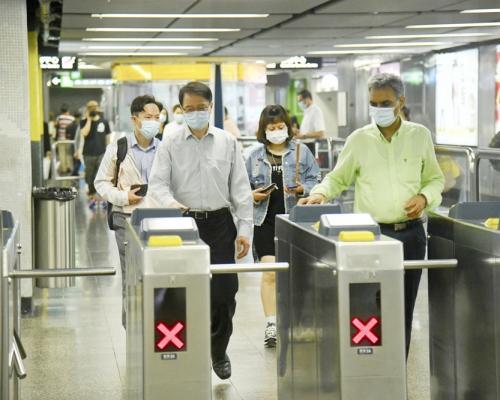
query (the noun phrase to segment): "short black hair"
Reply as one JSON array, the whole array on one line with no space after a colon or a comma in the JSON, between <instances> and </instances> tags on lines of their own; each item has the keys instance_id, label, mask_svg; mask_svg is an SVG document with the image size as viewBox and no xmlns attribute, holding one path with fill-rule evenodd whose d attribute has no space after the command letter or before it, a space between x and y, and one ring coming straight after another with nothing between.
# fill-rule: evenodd
<instances>
[{"instance_id":1,"label":"short black hair","mask_svg":"<svg viewBox=\"0 0 500 400\"><path fill-rule=\"evenodd\" d=\"M298 93L298 95L300 95L304 100L304 98L308 98L312 100L312 95L310 91L305 89Z\"/></svg>"},{"instance_id":2,"label":"short black hair","mask_svg":"<svg viewBox=\"0 0 500 400\"><path fill-rule=\"evenodd\" d=\"M69 108L67 104L62 104L60 110L63 114L64 113L69 111Z\"/></svg>"},{"instance_id":3,"label":"short black hair","mask_svg":"<svg viewBox=\"0 0 500 400\"><path fill-rule=\"evenodd\" d=\"M75 111L73 114L74 118L81 118L82 114L80 111Z\"/></svg>"},{"instance_id":4,"label":"short black hair","mask_svg":"<svg viewBox=\"0 0 500 400\"><path fill-rule=\"evenodd\" d=\"M287 126L288 134L287 142L293 139L293 132L290 117L287 111L280 105L270 105L265 107L261 114L259 122L259 127L256 136L259 142L267 145L272 143L267 140L266 131L268 124L274 124L283 122Z\"/></svg>"},{"instance_id":5,"label":"short black hair","mask_svg":"<svg viewBox=\"0 0 500 400\"><path fill-rule=\"evenodd\" d=\"M148 104L156 104L158 107L160 112L162 111L163 107L162 103L156 100L154 96L149 94L139 96L134 99L132 103L130 108L131 114L132 115L137 117L139 113L144 111L144 107Z\"/></svg>"},{"instance_id":6,"label":"short black hair","mask_svg":"<svg viewBox=\"0 0 500 400\"><path fill-rule=\"evenodd\" d=\"M213 98L212 93L209 87L203 83L195 81L191 81L180 89L179 94L179 102L182 107L183 105L183 100L185 94L197 95L202 97L207 100L211 103Z\"/></svg>"}]
</instances>

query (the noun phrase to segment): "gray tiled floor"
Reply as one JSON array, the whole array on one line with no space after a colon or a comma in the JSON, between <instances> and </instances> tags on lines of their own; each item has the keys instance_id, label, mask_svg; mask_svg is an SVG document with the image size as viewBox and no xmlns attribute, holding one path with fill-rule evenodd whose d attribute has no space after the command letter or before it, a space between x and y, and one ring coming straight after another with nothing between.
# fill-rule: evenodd
<instances>
[{"instance_id":1,"label":"gray tiled floor","mask_svg":"<svg viewBox=\"0 0 500 400\"><path fill-rule=\"evenodd\" d=\"M119 272L116 276L76 278L76 287L64 289L35 289L35 316L22 319L23 342L29 356L25 361L28 376L22 383L22 400L65 400L69 399L86 400L112 400L124 398L123 386L125 381L125 332L121 325L121 276ZM263 348L262 341L265 322L263 316L260 298L260 273L240 274L240 290L237 297L238 304L234 322L234 331L228 351L232 361L233 375L229 381L221 381L212 372L213 400L276 400L276 361L275 350ZM114 235L107 229L105 212L87 210L84 198L78 198L77 203L77 266L113 266L120 270ZM408 364L408 400L429 400L427 290L426 275L424 275L415 314L412 348Z\"/></svg>"}]
</instances>

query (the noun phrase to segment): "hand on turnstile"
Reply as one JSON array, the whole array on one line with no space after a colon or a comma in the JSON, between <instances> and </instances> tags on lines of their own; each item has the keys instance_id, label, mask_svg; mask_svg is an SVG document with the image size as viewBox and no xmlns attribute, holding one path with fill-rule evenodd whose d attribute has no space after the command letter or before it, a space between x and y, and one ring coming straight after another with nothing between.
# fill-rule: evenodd
<instances>
[{"instance_id":1,"label":"hand on turnstile","mask_svg":"<svg viewBox=\"0 0 500 400\"><path fill-rule=\"evenodd\" d=\"M326 197L321 194L315 193L317 194L313 194L306 198L301 199L298 201L298 205L305 205L320 204L324 204L325 202L325 198Z\"/></svg>"}]
</instances>

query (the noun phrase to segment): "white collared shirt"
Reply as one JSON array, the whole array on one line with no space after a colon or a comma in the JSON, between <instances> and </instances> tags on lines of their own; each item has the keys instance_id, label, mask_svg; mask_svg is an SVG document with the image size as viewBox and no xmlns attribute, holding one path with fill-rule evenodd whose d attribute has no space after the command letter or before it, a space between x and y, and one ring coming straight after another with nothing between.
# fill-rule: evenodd
<instances>
[{"instance_id":1,"label":"white collared shirt","mask_svg":"<svg viewBox=\"0 0 500 400\"><path fill-rule=\"evenodd\" d=\"M304 111L304 117L301 124L300 129L300 134L306 134L321 131L325 131L325 124L324 119L323 112L320 107L313 103L308 107Z\"/></svg>"},{"instance_id":2,"label":"white collared shirt","mask_svg":"<svg viewBox=\"0 0 500 400\"><path fill-rule=\"evenodd\" d=\"M162 207L167 207L174 202L178 202L193 210L212 211L230 206L237 220L238 236L250 237L252 233L253 213L253 198L243 158L237 141L232 134L217 128L210 126L206 134L201 140L192 134L189 128L186 124L183 130L178 130L163 138L158 148L149 180L149 189L160 203Z\"/></svg>"}]
</instances>

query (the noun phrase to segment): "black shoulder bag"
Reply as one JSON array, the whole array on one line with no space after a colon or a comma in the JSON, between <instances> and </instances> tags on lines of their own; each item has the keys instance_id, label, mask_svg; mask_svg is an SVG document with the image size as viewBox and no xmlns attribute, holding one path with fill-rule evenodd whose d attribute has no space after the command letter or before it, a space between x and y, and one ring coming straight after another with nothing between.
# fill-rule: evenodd
<instances>
[{"instance_id":1,"label":"black shoulder bag","mask_svg":"<svg viewBox=\"0 0 500 400\"><path fill-rule=\"evenodd\" d=\"M116 172L114 182L114 186L116 187L118 183L118 178L121 164L124 160L126 156L128 148L127 137L122 137L117 142L117 151ZM110 230L114 230L113 221L113 205L108 201L107 211L107 215L108 225Z\"/></svg>"}]
</instances>

